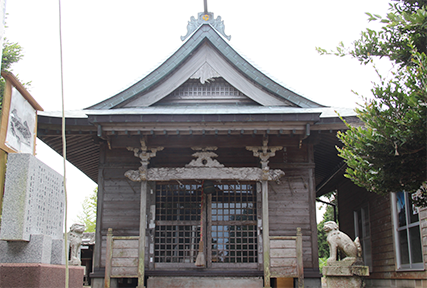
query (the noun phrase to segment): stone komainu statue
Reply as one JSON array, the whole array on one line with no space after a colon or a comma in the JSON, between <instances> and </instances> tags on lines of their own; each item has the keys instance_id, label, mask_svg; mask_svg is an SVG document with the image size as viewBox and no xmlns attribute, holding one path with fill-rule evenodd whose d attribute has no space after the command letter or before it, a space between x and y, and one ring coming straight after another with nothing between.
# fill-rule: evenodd
<instances>
[{"instance_id":1,"label":"stone komainu statue","mask_svg":"<svg viewBox=\"0 0 427 288\"><path fill-rule=\"evenodd\" d=\"M358 259L361 259L362 249L358 236L353 243L348 235L338 230L338 225L333 221L329 221L324 223L324 230L327 234L327 241L329 245L330 251L330 256L327 261L328 264L330 264L337 261L337 249L341 250L347 257L341 260L344 261L354 262Z\"/></svg>"},{"instance_id":2,"label":"stone komainu statue","mask_svg":"<svg viewBox=\"0 0 427 288\"><path fill-rule=\"evenodd\" d=\"M70 227L70 231L68 234L69 247L70 259L69 263L70 265L79 266L81 265L80 252L79 254L81 243L82 243L83 233L85 230L85 225L81 224L74 224Z\"/></svg>"}]
</instances>

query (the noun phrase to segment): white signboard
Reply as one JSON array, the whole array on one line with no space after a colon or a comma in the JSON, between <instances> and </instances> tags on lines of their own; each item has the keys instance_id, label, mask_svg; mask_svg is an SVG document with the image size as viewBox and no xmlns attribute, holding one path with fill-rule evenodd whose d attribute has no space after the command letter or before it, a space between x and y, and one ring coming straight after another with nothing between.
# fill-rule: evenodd
<instances>
[{"instance_id":1,"label":"white signboard","mask_svg":"<svg viewBox=\"0 0 427 288\"><path fill-rule=\"evenodd\" d=\"M10 111L8 124L5 142L6 146L19 153L29 153L33 154L34 148L34 135L36 119L36 110L32 106L20 93L16 88L12 87Z\"/></svg>"}]
</instances>

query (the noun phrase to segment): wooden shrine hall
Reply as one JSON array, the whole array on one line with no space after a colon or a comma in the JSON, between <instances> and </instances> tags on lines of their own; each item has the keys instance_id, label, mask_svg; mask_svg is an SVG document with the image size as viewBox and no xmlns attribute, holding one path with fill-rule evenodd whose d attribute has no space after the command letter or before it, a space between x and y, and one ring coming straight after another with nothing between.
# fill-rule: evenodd
<instances>
[{"instance_id":1,"label":"wooden shrine hall","mask_svg":"<svg viewBox=\"0 0 427 288\"><path fill-rule=\"evenodd\" d=\"M320 287L315 200L316 192L335 170L341 161L336 155L336 131L346 127L331 109L309 100L278 84L249 63L232 48L224 31L224 22L206 10L190 21L183 45L160 66L134 85L112 97L78 112L66 112L67 159L98 184L98 203L92 287L173 287L210 287L258 287L280 287L279 283L290 283L296 287ZM38 115L38 138L61 154L61 118L53 113L45 112ZM350 122L355 118L345 117Z\"/></svg>"}]
</instances>

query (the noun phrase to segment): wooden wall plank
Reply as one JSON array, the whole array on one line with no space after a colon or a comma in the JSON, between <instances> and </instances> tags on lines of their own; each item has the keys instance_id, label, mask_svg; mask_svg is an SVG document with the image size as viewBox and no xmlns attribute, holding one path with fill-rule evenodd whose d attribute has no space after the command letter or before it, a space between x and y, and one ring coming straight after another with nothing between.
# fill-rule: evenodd
<instances>
[{"instance_id":1,"label":"wooden wall plank","mask_svg":"<svg viewBox=\"0 0 427 288\"><path fill-rule=\"evenodd\" d=\"M279 267L286 267L290 266L297 267L297 259L295 258L278 258L272 257L271 260L271 266L272 268Z\"/></svg>"},{"instance_id":2,"label":"wooden wall plank","mask_svg":"<svg viewBox=\"0 0 427 288\"><path fill-rule=\"evenodd\" d=\"M283 275L288 275L291 277L297 277L297 267L274 267L276 268L271 268L271 276L274 277L283 277Z\"/></svg>"},{"instance_id":3,"label":"wooden wall plank","mask_svg":"<svg viewBox=\"0 0 427 288\"><path fill-rule=\"evenodd\" d=\"M295 257L296 260L296 249L273 249L271 250L270 251L270 257L273 258L282 258L291 257Z\"/></svg>"},{"instance_id":4,"label":"wooden wall plank","mask_svg":"<svg viewBox=\"0 0 427 288\"><path fill-rule=\"evenodd\" d=\"M343 183L338 188L339 193L338 196L339 201L338 206L340 226L340 230L349 235L353 240L355 236L354 232L353 211L360 209L361 206L370 203L369 209L372 252L372 260L373 270L370 277L376 278L383 273L390 273L388 278L392 277L396 270L395 265L395 253L393 237L393 227L391 215L391 208L389 196L380 196L374 193L370 193L348 181Z\"/></svg>"},{"instance_id":5,"label":"wooden wall plank","mask_svg":"<svg viewBox=\"0 0 427 288\"><path fill-rule=\"evenodd\" d=\"M295 236L297 227L302 228L302 238L304 267L308 268L312 268L313 264L312 260L313 246L312 224L309 217L310 207L308 193L309 189L308 168L303 169L293 169L289 174L285 174L280 184L274 183L270 183L269 207L270 209L270 236ZM317 237L314 239L317 241Z\"/></svg>"},{"instance_id":6,"label":"wooden wall plank","mask_svg":"<svg viewBox=\"0 0 427 288\"><path fill-rule=\"evenodd\" d=\"M132 240L122 240L114 239L113 245L113 249L127 249L138 248L138 239Z\"/></svg>"},{"instance_id":7,"label":"wooden wall plank","mask_svg":"<svg viewBox=\"0 0 427 288\"><path fill-rule=\"evenodd\" d=\"M296 249L296 241L294 240L270 240L270 249Z\"/></svg>"},{"instance_id":8,"label":"wooden wall plank","mask_svg":"<svg viewBox=\"0 0 427 288\"><path fill-rule=\"evenodd\" d=\"M116 275L121 278L123 277L127 277L132 278L137 277L137 267L112 267L111 271L112 277L113 279Z\"/></svg>"},{"instance_id":9,"label":"wooden wall plank","mask_svg":"<svg viewBox=\"0 0 427 288\"><path fill-rule=\"evenodd\" d=\"M138 265L138 257L113 257L112 260L112 267L137 267Z\"/></svg>"},{"instance_id":10,"label":"wooden wall plank","mask_svg":"<svg viewBox=\"0 0 427 288\"><path fill-rule=\"evenodd\" d=\"M113 257L116 258L126 258L137 257L138 253L138 249L136 248L132 249L113 249Z\"/></svg>"}]
</instances>

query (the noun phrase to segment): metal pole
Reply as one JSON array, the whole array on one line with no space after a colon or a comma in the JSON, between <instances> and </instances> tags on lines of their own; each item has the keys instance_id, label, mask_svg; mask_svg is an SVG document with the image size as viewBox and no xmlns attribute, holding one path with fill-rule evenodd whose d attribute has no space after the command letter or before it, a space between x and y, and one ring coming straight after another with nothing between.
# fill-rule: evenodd
<instances>
[{"instance_id":1,"label":"metal pole","mask_svg":"<svg viewBox=\"0 0 427 288\"><path fill-rule=\"evenodd\" d=\"M204 14L206 15L208 12L207 0L204 0Z\"/></svg>"}]
</instances>

